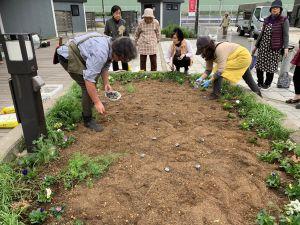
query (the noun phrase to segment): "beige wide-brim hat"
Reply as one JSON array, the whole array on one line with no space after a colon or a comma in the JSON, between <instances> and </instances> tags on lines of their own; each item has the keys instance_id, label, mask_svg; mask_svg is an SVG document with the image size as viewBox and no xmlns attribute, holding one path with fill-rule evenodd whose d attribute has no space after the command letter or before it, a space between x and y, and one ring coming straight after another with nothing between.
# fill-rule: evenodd
<instances>
[{"instance_id":1,"label":"beige wide-brim hat","mask_svg":"<svg viewBox=\"0 0 300 225\"><path fill-rule=\"evenodd\" d=\"M147 17L156 18L154 16L153 9L149 8L146 8L144 11L144 15L143 13L142 18Z\"/></svg>"}]
</instances>

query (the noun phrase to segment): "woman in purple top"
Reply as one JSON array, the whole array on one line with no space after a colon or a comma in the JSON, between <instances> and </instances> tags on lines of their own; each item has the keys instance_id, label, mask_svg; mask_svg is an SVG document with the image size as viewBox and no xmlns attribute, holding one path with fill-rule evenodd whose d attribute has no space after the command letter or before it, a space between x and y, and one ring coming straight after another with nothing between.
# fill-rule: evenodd
<instances>
[{"instance_id":1,"label":"woman in purple top","mask_svg":"<svg viewBox=\"0 0 300 225\"><path fill-rule=\"evenodd\" d=\"M273 80L274 74L278 69L279 58L281 50L283 50L283 57L286 57L288 53L289 35L289 22L287 18L281 15L283 9L282 6L282 1L278 0L273 1L270 9L271 15L265 19L262 31L258 38L254 49L253 50L252 55L254 55L258 47L258 51L256 67L258 82L258 86L264 89L268 89L270 87ZM266 79L264 82L264 72L266 72Z\"/></svg>"}]
</instances>

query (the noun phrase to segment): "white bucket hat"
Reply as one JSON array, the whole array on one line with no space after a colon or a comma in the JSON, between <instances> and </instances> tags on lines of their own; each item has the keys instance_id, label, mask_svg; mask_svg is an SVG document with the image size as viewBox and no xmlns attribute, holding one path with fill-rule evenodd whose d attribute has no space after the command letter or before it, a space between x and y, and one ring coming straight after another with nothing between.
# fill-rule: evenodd
<instances>
[{"instance_id":1,"label":"white bucket hat","mask_svg":"<svg viewBox=\"0 0 300 225\"><path fill-rule=\"evenodd\" d=\"M149 8L147 8L144 10L144 14L143 14L142 18L146 17L150 17L155 18L153 13L153 9Z\"/></svg>"}]
</instances>

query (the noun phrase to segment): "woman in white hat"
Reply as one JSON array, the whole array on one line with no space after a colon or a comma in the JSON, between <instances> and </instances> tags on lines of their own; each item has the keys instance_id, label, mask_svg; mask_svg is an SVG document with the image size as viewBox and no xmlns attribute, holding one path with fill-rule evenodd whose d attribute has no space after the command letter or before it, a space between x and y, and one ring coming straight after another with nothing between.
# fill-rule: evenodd
<instances>
[{"instance_id":1,"label":"woman in white hat","mask_svg":"<svg viewBox=\"0 0 300 225\"><path fill-rule=\"evenodd\" d=\"M146 8L142 17L143 19L139 24L136 30L135 35L135 41L138 46L138 51L140 55L140 70L142 70L146 71L146 67L147 55L149 55L151 64L151 71L156 71L157 69L157 44L159 43L160 37L160 27L159 22L155 19L152 8Z\"/></svg>"}]
</instances>

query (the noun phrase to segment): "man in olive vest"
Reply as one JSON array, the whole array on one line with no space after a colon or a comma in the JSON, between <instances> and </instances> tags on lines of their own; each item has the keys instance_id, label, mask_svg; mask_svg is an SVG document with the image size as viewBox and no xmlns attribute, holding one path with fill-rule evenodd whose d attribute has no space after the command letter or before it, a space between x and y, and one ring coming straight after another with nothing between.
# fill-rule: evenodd
<instances>
[{"instance_id":1,"label":"man in olive vest","mask_svg":"<svg viewBox=\"0 0 300 225\"><path fill-rule=\"evenodd\" d=\"M82 113L85 127L86 127L97 132L103 131L103 127L92 118L92 107L95 106L96 111L101 114L105 114L105 108L98 96L96 85L99 77L101 75L105 91L113 91L109 83L109 76L108 71L112 60L126 62L136 58L137 54L136 48L134 43L129 37L122 37L112 41L110 37L94 32L77 36L68 42L68 44L62 46L57 49L58 61L76 82L80 85L82 92L82 107L83 111Z\"/></svg>"}]
</instances>

